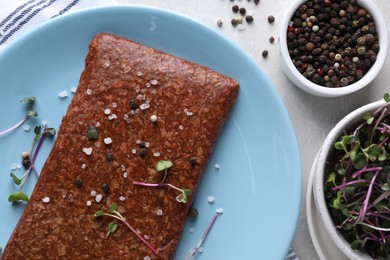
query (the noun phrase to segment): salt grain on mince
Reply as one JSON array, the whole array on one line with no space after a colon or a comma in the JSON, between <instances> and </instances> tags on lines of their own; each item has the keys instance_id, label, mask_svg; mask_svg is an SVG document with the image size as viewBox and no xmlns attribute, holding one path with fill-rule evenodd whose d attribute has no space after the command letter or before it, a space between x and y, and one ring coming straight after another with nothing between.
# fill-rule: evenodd
<instances>
[{"instance_id":1,"label":"salt grain on mince","mask_svg":"<svg viewBox=\"0 0 390 260\"><path fill-rule=\"evenodd\" d=\"M132 149L132 154L136 154L136 149L134 149L136 148Z\"/></svg>"},{"instance_id":2,"label":"salt grain on mince","mask_svg":"<svg viewBox=\"0 0 390 260\"><path fill-rule=\"evenodd\" d=\"M153 85L157 85L158 83L159 82L155 79L151 79L153 80L150 80L150 83Z\"/></svg>"},{"instance_id":3,"label":"salt grain on mince","mask_svg":"<svg viewBox=\"0 0 390 260\"><path fill-rule=\"evenodd\" d=\"M49 197L45 197L41 200L45 203L49 203L50 202L50 198Z\"/></svg>"},{"instance_id":4,"label":"salt grain on mince","mask_svg":"<svg viewBox=\"0 0 390 260\"><path fill-rule=\"evenodd\" d=\"M107 116L108 115L111 113L111 109L108 108L104 110L104 112Z\"/></svg>"},{"instance_id":5,"label":"salt grain on mince","mask_svg":"<svg viewBox=\"0 0 390 260\"><path fill-rule=\"evenodd\" d=\"M93 148L83 148L83 152L87 155L91 155L92 154Z\"/></svg>"},{"instance_id":6,"label":"salt grain on mince","mask_svg":"<svg viewBox=\"0 0 390 260\"><path fill-rule=\"evenodd\" d=\"M95 197L97 194L95 190L92 190L90 194L91 196Z\"/></svg>"},{"instance_id":7,"label":"salt grain on mince","mask_svg":"<svg viewBox=\"0 0 390 260\"><path fill-rule=\"evenodd\" d=\"M124 172L123 175L124 178L127 178L128 174L127 172Z\"/></svg>"},{"instance_id":8,"label":"salt grain on mince","mask_svg":"<svg viewBox=\"0 0 390 260\"><path fill-rule=\"evenodd\" d=\"M125 197L124 196L120 196L119 199L121 201L125 201Z\"/></svg>"},{"instance_id":9,"label":"salt grain on mince","mask_svg":"<svg viewBox=\"0 0 390 260\"><path fill-rule=\"evenodd\" d=\"M161 155L160 152L156 152L152 154L156 157L159 157Z\"/></svg>"},{"instance_id":10,"label":"salt grain on mince","mask_svg":"<svg viewBox=\"0 0 390 260\"><path fill-rule=\"evenodd\" d=\"M164 215L163 214L163 211L160 209L157 210L157 215L160 216Z\"/></svg>"},{"instance_id":11,"label":"salt grain on mince","mask_svg":"<svg viewBox=\"0 0 390 260\"><path fill-rule=\"evenodd\" d=\"M150 107L151 106L147 103L144 103L140 105L141 110L144 110Z\"/></svg>"},{"instance_id":12,"label":"salt grain on mince","mask_svg":"<svg viewBox=\"0 0 390 260\"><path fill-rule=\"evenodd\" d=\"M112 105L113 108L116 108L117 107L117 103L115 102L113 102Z\"/></svg>"},{"instance_id":13,"label":"salt grain on mince","mask_svg":"<svg viewBox=\"0 0 390 260\"><path fill-rule=\"evenodd\" d=\"M100 127L100 122L97 122L96 125L96 127Z\"/></svg>"},{"instance_id":14,"label":"salt grain on mince","mask_svg":"<svg viewBox=\"0 0 390 260\"><path fill-rule=\"evenodd\" d=\"M104 139L104 143L107 144L111 144L112 143L112 139L109 137L105 138Z\"/></svg>"},{"instance_id":15,"label":"salt grain on mince","mask_svg":"<svg viewBox=\"0 0 390 260\"><path fill-rule=\"evenodd\" d=\"M81 167L83 169L87 168L86 167L86 164L82 164Z\"/></svg>"},{"instance_id":16,"label":"salt grain on mince","mask_svg":"<svg viewBox=\"0 0 390 260\"><path fill-rule=\"evenodd\" d=\"M102 199L103 195L101 194L97 194L95 198L96 202L98 202L99 203Z\"/></svg>"},{"instance_id":17,"label":"salt grain on mince","mask_svg":"<svg viewBox=\"0 0 390 260\"><path fill-rule=\"evenodd\" d=\"M91 201L87 201L86 204L87 206L91 206L92 204L92 202Z\"/></svg>"},{"instance_id":18,"label":"salt grain on mince","mask_svg":"<svg viewBox=\"0 0 390 260\"><path fill-rule=\"evenodd\" d=\"M140 76L138 77L142 76L142 72L137 72L137 76Z\"/></svg>"},{"instance_id":19,"label":"salt grain on mince","mask_svg":"<svg viewBox=\"0 0 390 260\"><path fill-rule=\"evenodd\" d=\"M87 89L86 93L89 95L93 94L92 93L92 90L91 89Z\"/></svg>"}]
</instances>

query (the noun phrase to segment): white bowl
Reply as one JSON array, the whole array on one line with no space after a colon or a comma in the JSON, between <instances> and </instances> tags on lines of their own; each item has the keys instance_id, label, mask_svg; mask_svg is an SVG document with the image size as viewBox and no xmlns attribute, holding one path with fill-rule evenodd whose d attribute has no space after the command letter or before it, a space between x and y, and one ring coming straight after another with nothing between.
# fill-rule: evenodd
<instances>
[{"instance_id":1,"label":"white bowl","mask_svg":"<svg viewBox=\"0 0 390 260\"><path fill-rule=\"evenodd\" d=\"M384 18L380 10L372 0L358 0L358 4L366 9L372 16L375 23L379 41L380 49L376 61L367 73L361 79L354 83L344 87L334 88L330 88L318 85L305 78L295 67L289 55L287 45L287 32L289 24L294 13L301 4L308 1L306 0L296 0L290 7L287 12L282 23L279 40L279 46L282 59L282 66L284 71L287 76L296 86L309 93L317 96L326 97L336 97L349 94L359 90L368 85L377 75L380 71L386 59L388 48L388 29Z\"/></svg>"},{"instance_id":2,"label":"white bowl","mask_svg":"<svg viewBox=\"0 0 390 260\"><path fill-rule=\"evenodd\" d=\"M326 205L324 191L324 172L328 155L334 151L334 144L338 139L341 136L347 131L360 122L363 122L362 116L364 112L372 111L385 103L385 101L382 100L366 105L357 109L346 116L340 121L336 125L329 133L324 142L319 152L313 180L313 193L318 215L322 222L333 243L348 257L351 259L372 259L368 255L356 250L352 250L349 242L346 241L336 228L332 220Z\"/></svg>"}]
</instances>

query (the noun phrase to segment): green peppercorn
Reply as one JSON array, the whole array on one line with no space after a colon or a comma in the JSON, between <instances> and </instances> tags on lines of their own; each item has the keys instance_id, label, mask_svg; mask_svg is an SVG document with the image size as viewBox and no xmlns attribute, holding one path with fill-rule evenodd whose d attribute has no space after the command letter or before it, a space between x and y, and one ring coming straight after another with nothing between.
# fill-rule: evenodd
<instances>
[{"instance_id":1,"label":"green peppercorn","mask_svg":"<svg viewBox=\"0 0 390 260\"><path fill-rule=\"evenodd\" d=\"M87 136L89 140L96 140L98 137L98 132L96 127L91 125L89 125L87 131Z\"/></svg>"},{"instance_id":2,"label":"green peppercorn","mask_svg":"<svg viewBox=\"0 0 390 260\"><path fill-rule=\"evenodd\" d=\"M360 46L357 50L357 52L359 55L363 55L366 51L366 50L364 46Z\"/></svg>"}]
</instances>

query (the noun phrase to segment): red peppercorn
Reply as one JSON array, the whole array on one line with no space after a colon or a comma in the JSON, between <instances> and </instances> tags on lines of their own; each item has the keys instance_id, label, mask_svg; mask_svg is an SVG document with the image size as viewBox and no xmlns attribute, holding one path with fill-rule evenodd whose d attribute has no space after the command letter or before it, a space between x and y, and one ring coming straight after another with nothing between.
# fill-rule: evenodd
<instances>
[{"instance_id":1,"label":"red peppercorn","mask_svg":"<svg viewBox=\"0 0 390 260\"><path fill-rule=\"evenodd\" d=\"M339 68L339 69L344 70L346 69L346 66L343 64L341 64Z\"/></svg>"},{"instance_id":2,"label":"red peppercorn","mask_svg":"<svg viewBox=\"0 0 390 260\"><path fill-rule=\"evenodd\" d=\"M291 26L288 27L288 32L294 32L294 28Z\"/></svg>"},{"instance_id":3,"label":"red peppercorn","mask_svg":"<svg viewBox=\"0 0 390 260\"><path fill-rule=\"evenodd\" d=\"M331 6L331 0L324 0L325 5L329 6L330 4Z\"/></svg>"},{"instance_id":4,"label":"red peppercorn","mask_svg":"<svg viewBox=\"0 0 390 260\"><path fill-rule=\"evenodd\" d=\"M321 76L323 76L324 72L323 74L323 69L321 68L317 68L316 71L317 74Z\"/></svg>"}]
</instances>

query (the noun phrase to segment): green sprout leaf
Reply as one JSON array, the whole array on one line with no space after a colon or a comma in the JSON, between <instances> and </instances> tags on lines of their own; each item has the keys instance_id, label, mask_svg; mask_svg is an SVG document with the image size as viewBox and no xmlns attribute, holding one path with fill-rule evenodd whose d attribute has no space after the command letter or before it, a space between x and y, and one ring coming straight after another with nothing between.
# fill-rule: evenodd
<instances>
[{"instance_id":1,"label":"green sprout leaf","mask_svg":"<svg viewBox=\"0 0 390 260\"><path fill-rule=\"evenodd\" d=\"M362 153L358 154L353 158L353 164L355 169L359 170L363 168L366 164L366 156Z\"/></svg>"},{"instance_id":2,"label":"green sprout leaf","mask_svg":"<svg viewBox=\"0 0 390 260\"><path fill-rule=\"evenodd\" d=\"M360 248L363 243L363 240L358 239L358 240L353 241L351 244L351 248L354 250L356 250Z\"/></svg>"},{"instance_id":3,"label":"green sprout leaf","mask_svg":"<svg viewBox=\"0 0 390 260\"><path fill-rule=\"evenodd\" d=\"M111 213L115 213L113 212L118 211L118 205L115 203L114 203L110 205L109 209Z\"/></svg>"},{"instance_id":4,"label":"green sprout leaf","mask_svg":"<svg viewBox=\"0 0 390 260\"><path fill-rule=\"evenodd\" d=\"M367 123L368 124L370 125L373 121L375 117L373 116L372 116L371 112L366 112L364 113L363 114L363 118Z\"/></svg>"},{"instance_id":5,"label":"green sprout leaf","mask_svg":"<svg viewBox=\"0 0 390 260\"><path fill-rule=\"evenodd\" d=\"M347 146L349 142L353 136L351 135L346 135L345 137L344 135L340 141L335 143L334 146L337 150L343 150L348 154Z\"/></svg>"},{"instance_id":6,"label":"green sprout leaf","mask_svg":"<svg viewBox=\"0 0 390 260\"><path fill-rule=\"evenodd\" d=\"M22 184L21 183L21 179L18 178L14 173L10 172L10 176L15 184L18 185Z\"/></svg>"},{"instance_id":7,"label":"green sprout leaf","mask_svg":"<svg viewBox=\"0 0 390 260\"><path fill-rule=\"evenodd\" d=\"M381 188L383 189L381 190L388 191L390 190L390 186L389 183L384 183Z\"/></svg>"},{"instance_id":8,"label":"green sprout leaf","mask_svg":"<svg viewBox=\"0 0 390 260\"><path fill-rule=\"evenodd\" d=\"M113 234L117 229L117 224L116 222L112 222L108 225L107 229L109 233L109 234Z\"/></svg>"},{"instance_id":9,"label":"green sprout leaf","mask_svg":"<svg viewBox=\"0 0 390 260\"><path fill-rule=\"evenodd\" d=\"M337 186L335 182L336 178L336 176L335 172L331 172L328 177L325 183L325 187L328 183L333 183L334 186Z\"/></svg>"},{"instance_id":10,"label":"green sprout leaf","mask_svg":"<svg viewBox=\"0 0 390 260\"><path fill-rule=\"evenodd\" d=\"M56 130L53 128L49 128L45 130L45 134L50 137L54 137L56 133Z\"/></svg>"},{"instance_id":11,"label":"green sprout leaf","mask_svg":"<svg viewBox=\"0 0 390 260\"><path fill-rule=\"evenodd\" d=\"M39 135L41 132L41 126L35 126L34 131L35 135Z\"/></svg>"},{"instance_id":12,"label":"green sprout leaf","mask_svg":"<svg viewBox=\"0 0 390 260\"><path fill-rule=\"evenodd\" d=\"M28 104L32 104L36 101L36 97L34 96L28 96L30 97L26 97L20 100L20 102L22 102Z\"/></svg>"},{"instance_id":13,"label":"green sprout leaf","mask_svg":"<svg viewBox=\"0 0 390 260\"><path fill-rule=\"evenodd\" d=\"M190 189L184 189L183 192L183 196L186 196L187 197L191 195L192 194L192 190Z\"/></svg>"},{"instance_id":14,"label":"green sprout leaf","mask_svg":"<svg viewBox=\"0 0 390 260\"><path fill-rule=\"evenodd\" d=\"M23 201L28 202L29 200L28 196L24 193L22 191L18 191L16 192L11 194L8 199L9 202Z\"/></svg>"},{"instance_id":15,"label":"green sprout leaf","mask_svg":"<svg viewBox=\"0 0 390 260\"><path fill-rule=\"evenodd\" d=\"M166 170L172 167L173 165L172 161L168 160L160 160L156 165L155 169L157 169L155 170L159 172L165 170Z\"/></svg>"},{"instance_id":16,"label":"green sprout leaf","mask_svg":"<svg viewBox=\"0 0 390 260\"><path fill-rule=\"evenodd\" d=\"M384 100L389 103L390 101L390 97L389 93L385 93L384 96Z\"/></svg>"},{"instance_id":17,"label":"green sprout leaf","mask_svg":"<svg viewBox=\"0 0 390 260\"><path fill-rule=\"evenodd\" d=\"M102 211L99 211L95 212L94 216L96 217L100 217L104 216L104 212Z\"/></svg>"}]
</instances>

